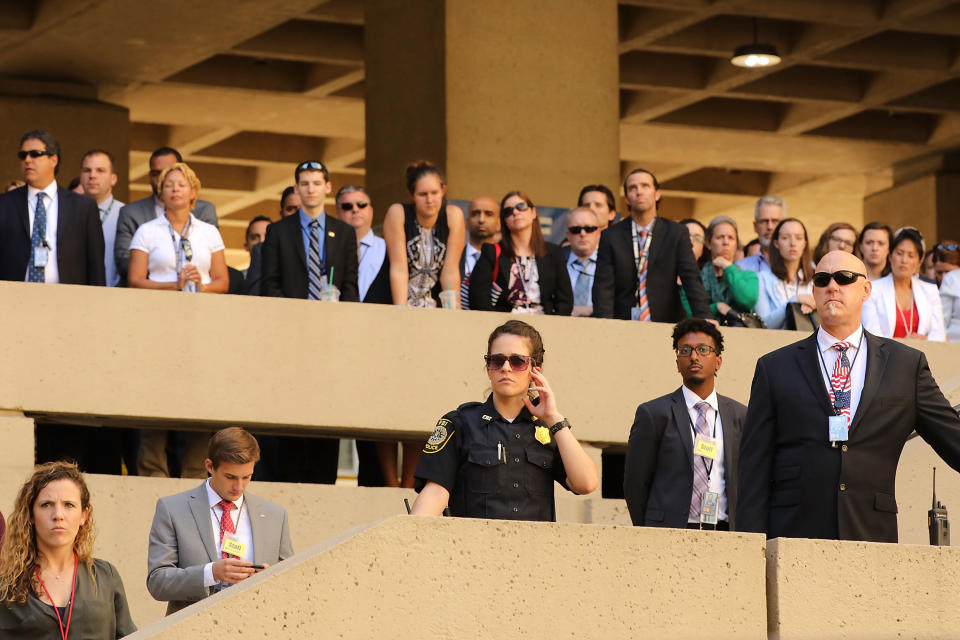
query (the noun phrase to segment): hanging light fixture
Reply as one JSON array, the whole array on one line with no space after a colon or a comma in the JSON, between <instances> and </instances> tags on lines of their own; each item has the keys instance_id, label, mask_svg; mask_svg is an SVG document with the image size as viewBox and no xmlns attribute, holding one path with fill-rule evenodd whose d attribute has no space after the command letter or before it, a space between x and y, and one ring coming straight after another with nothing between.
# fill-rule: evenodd
<instances>
[{"instance_id":1,"label":"hanging light fixture","mask_svg":"<svg viewBox=\"0 0 960 640\"><path fill-rule=\"evenodd\" d=\"M736 66L746 68L763 68L777 65L781 62L781 58L775 47L769 44L761 44L757 42L757 25L758 21L756 17L753 20L753 42L736 48L730 62Z\"/></svg>"}]
</instances>

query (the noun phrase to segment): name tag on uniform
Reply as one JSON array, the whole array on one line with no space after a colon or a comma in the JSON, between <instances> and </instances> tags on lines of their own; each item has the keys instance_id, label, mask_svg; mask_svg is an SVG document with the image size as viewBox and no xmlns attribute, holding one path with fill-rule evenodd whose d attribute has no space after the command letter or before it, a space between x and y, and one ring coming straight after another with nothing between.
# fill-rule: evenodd
<instances>
[{"instance_id":1,"label":"name tag on uniform","mask_svg":"<svg viewBox=\"0 0 960 640\"><path fill-rule=\"evenodd\" d=\"M641 307L632 307L631 310L631 320L636 321L641 321Z\"/></svg>"},{"instance_id":2,"label":"name tag on uniform","mask_svg":"<svg viewBox=\"0 0 960 640\"><path fill-rule=\"evenodd\" d=\"M716 459L718 452L718 445L715 438L697 433L694 446L694 454L711 460Z\"/></svg>"},{"instance_id":3,"label":"name tag on uniform","mask_svg":"<svg viewBox=\"0 0 960 640\"><path fill-rule=\"evenodd\" d=\"M33 249L33 265L36 267L46 267L49 259L49 248L41 246Z\"/></svg>"},{"instance_id":4,"label":"name tag on uniform","mask_svg":"<svg viewBox=\"0 0 960 640\"><path fill-rule=\"evenodd\" d=\"M238 557L243 557L247 546L241 542L230 534L229 533L225 533L223 538L222 551L230 555Z\"/></svg>"},{"instance_id":5,"label":"name tag on uniform","mask_svg":"<svg viewBox=\"0 0 960 640\"><path fill-rule=\"evenodd\" d=\"M829 416L828 422L829 438L829 442L848 441L848 422L846 417L842 415Z\"/></svg>"},{"instance_id":6,"label":"name tag on uniform","mask_svg":"<svg viewBox=\"0 0 960 640\"><path fill-rule=\"evenodd\" d=\"M719 496L718 492L706 491L702 493L700 520L703 523L716 525L718 519L718 502Z\"/></svg>"}]
</instances>

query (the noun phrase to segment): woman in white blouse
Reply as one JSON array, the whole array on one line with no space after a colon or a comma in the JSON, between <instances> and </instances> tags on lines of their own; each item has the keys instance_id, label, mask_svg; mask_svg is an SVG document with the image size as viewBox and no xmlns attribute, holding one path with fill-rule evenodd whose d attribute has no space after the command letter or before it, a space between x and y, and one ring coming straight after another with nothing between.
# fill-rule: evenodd
<instances>
[{"instance_id":1,"label":"woman in white blouse","mask_svg":"<svg viewBox=\"0 0 960 640\"><path fill-rule=\"evenodd\" d=\"M216 227L198 219L189 212L198 199L200 182L195 173L187 164L182 162L173 164L162 172L158 185L159 198L166 208L165 215L141 225L137 230L130 244L131 253L128 279L130 287L139 288L176 290L191 290L212 293L222 293L228 291L229 279L224 253L225 248L221 235Z\"/></svg>"},{"instance_id":2,"label":"woman in white blouse","mask_svg":"<svg viewBox=\"0 0 960 640\"><path fill-rule=\"evenodd\" d=\"M807 231L802 222L794 218L784 218L776 227L771 238L770 249L770 271L763 271L758 274L759 284L759 294L755 311L763 320L767 328L776 329L785 329L787 304L791 302L801 302L801 311L805 314L812 312L816 306L812 293L812 281L813 269Z\"/></svg>"},{"instance_id":3,"label":"woman in white blouse","mask_svg":"<svg viewBox=\"0 0 960 640\"><path fill-rule=\"evenodd\" d=\"M939 292L936 285L921 281L918 275L924 249L924 241L920 232L911 227L904 227L896 232L891 248L889 260L891 271L887 276L874 281L871 295L863 305L862 314L862 324L867 331L885 338L912 338L945 341L944 321Z\"/></svg>"}]
</instances>

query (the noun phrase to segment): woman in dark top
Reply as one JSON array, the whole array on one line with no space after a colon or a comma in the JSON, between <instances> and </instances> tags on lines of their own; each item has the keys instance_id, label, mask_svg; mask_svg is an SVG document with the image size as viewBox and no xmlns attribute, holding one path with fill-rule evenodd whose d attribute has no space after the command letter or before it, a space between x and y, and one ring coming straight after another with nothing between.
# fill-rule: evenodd
<instances>
[{"instance_id":1,"label":"woman in dark top","mask_svg":"<svg viewBox=\"0 0 960 640\"><path fill-rule=\"evenodd\" d=\"M115 640L136 631L129 612L121 579L115 567L108 562L92 557L94 534L89 490L75 463L51 462L36 467L32 475L19 491L10 518L6 541L0 551L0 637L9 640L66 637L73 638Z\"/></svg>"},{"instance_id":2,"label":"woman in dark top","mask_svg":"<svg viewBox=\"0 0 960 640\"><path fill-rule=\"evenodd\" d=\"M598 482L596 467L571 431L571 425L558 410L555 396L542 371L544 349L540 334L531 326L519 320L511 320L492 331L484 359L492 392L484 402L466 403L442 417L425 445L416 474L416 489L419 495L412 509L413 515L439 515L449 505L452 516L521 520L555 521L554 482L578 494L588 494L596 489ZM539 394L537 401L530 398L531 391Z\"/></svg>"},{"instance_id":3,"label":"woman in dark top","mask_svg":"<svg viewBox=\"0 0 960 640\"><path fill-rule=\"evenodd\" d=\"M500 209L502 238L498 245L483 244L480 257L471 275L470 290L470 308L474 310L487 310L554 315L571 315L573 308L573 294L565 260L559 247L544 241L535 206L527 195L519 191L512 191L502 198Z\"/></svg>"},{"instance_id":4,"label":"woman in dark top","mask_svg":"<svg viewBox=\"0 0 960 640\"><path fill-rule=\"evenodd\" d=\"M446 290L460 292L459 261L465 245L464 216L462 210L454 205L447 205L445 200L446 186L438 169L428 162L422 161L408 166L406 170L406 185L413 202L408 204L395 203L387 210L383 229L390 266L390 285L394 304L421 307L439 307L439 292Z\"/></svg>"}]
</instances>

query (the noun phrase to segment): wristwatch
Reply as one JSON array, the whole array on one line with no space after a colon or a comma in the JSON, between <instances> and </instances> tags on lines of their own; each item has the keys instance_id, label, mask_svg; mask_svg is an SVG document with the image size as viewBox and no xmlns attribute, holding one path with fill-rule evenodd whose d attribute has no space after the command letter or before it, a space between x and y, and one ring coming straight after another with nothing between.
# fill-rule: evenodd
<instances>
[{"instance_id":1,"label":"wristwatch","mask_svg":"<svg viewBox=\"0 0 960 640\"><path fill-rule=\"evenodd\" d=\"M563 420L557 423L550 427L549 431L550 431L551 436L556 434L559 431L564 428L572 428L568 420L565 417Z\"/></svg>"}]
</instances>

